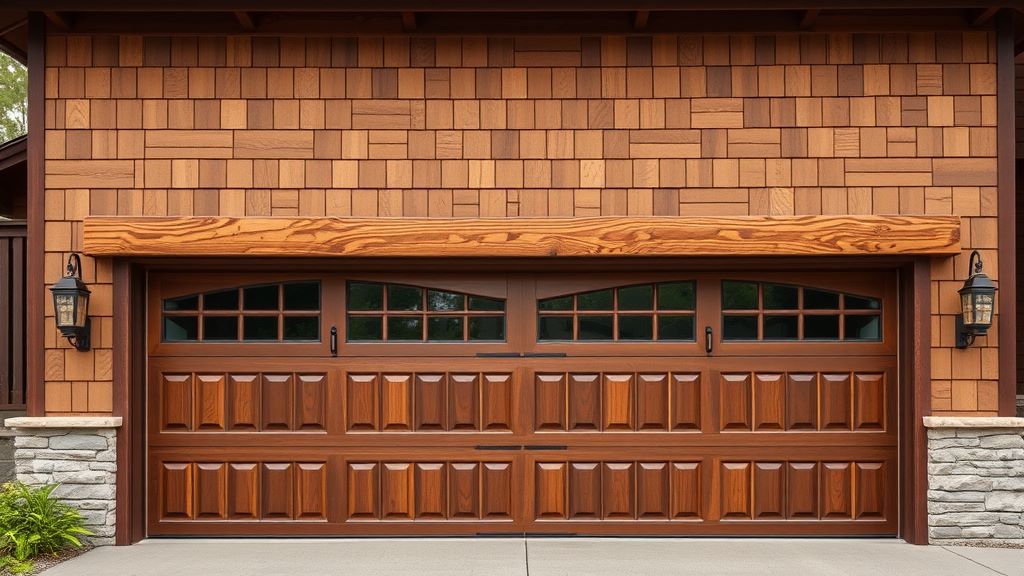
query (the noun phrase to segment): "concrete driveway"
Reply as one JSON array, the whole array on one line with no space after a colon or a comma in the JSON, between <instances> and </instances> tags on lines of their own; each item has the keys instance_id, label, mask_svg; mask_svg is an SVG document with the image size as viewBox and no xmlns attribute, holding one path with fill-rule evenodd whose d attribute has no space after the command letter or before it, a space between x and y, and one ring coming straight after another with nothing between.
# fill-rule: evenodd
<instances>
[{"instance_id":1,"label":"concrete driveway","mask_svg":"<svg viewBox=\"0 0 1024 576\"><path fill-rule=\"evenodd\" d=\"M668 539L524 538L489 539L187 540L149 540L133 546L97 549L44 572L45 576L177 576L181 575L254 576L383 576L635 576L732 575L826 576L839 575L902 576L1024 576L1024 549L989 549L960 547L914 546L893 540L860 540Z\"/></svg>"}]
</instances>

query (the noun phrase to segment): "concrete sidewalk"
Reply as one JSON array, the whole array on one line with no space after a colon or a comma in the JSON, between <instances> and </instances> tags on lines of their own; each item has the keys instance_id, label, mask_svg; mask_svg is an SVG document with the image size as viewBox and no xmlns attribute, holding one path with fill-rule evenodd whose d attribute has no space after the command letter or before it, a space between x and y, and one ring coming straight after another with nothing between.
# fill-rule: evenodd
<instances>
[{"instance_id":1,"label":"concrete sidewalk","mask_svg":"<svg viewBox=\"0 0 1024 576\"><path fill-rule=\"evenodd\" d=\"M149 540L133 546L99 548L42 573L46 576L277 576L566 576L570 575L607 576L746 575L813 576L863 575L878 576L1024 576L1024 550L909 545L896 540L750 539L604 539L591 538L553 539L545 538L487 539L187 540Z\"/></svg>"}]
</instances>

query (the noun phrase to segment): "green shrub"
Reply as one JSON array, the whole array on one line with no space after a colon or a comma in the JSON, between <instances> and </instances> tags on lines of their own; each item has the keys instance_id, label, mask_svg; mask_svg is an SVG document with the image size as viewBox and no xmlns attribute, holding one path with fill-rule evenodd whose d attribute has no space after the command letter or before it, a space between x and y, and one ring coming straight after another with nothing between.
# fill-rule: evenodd
<instances>
[{"instance_id":1,"label":"green shrub","mask_svg":"<svg viewBox=\"0 0 1024 576\"><path fill-rule=\"evenodd\" d=\"M80 536L93 534L84 527L84 519L77 509L52 497L52 492L57 488L56 484L34 487L19 483L8 483L0 487L0 550L3 554L0 563L16 574L32 569L31 559L41 554L56 553L70 547L82 547Z\"/></svg>"}]
</instances>

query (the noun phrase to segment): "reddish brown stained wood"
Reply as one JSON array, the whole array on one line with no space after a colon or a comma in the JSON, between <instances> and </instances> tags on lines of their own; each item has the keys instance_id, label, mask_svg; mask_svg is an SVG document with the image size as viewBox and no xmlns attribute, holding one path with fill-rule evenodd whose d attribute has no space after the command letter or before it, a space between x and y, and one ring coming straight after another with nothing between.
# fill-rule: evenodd
<instances>
[{"instance_id":1,"label":"reddish brown stained wood","mask_svg":"<svg viewBox=\"0 0 1024 576\"><path fill-rule=\"evenodd\" d=\"M872 255L895 254L948 255L960 253L960 218L947 216L857 216L850 216L647 218L597 217L592 218L415 220L411 219L90 217L85 220L83 252L93 256L175 256L198 255L239 256L253 255L383 257L443 257L649 256Z\"/></svg>"}]
</instances>

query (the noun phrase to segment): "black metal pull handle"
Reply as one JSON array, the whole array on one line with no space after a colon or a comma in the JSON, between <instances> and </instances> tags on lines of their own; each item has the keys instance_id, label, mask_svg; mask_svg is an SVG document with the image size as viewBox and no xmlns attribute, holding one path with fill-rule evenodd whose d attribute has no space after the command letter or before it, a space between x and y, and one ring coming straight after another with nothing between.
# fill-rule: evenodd
<instances>
[{"instance_id":1,"label":"black metal pull handle","mask_svg":"<svg viewBox=\"0 0 1024 576\"><path fill-rule=\"evenodd\" d=\"M330 341L329 341L331 356L337 356L338 350L338 331L336 327L332 325L330 332Z\"/></svg>"},{"instance_id":2,"label":"black metal pull handle","mask_svg":"<svg viewBox=\"0 0 1024 576\"><path fill-rule=\"evenodd\" d=\"M705 326L705 348L707 354L711 354L713 350L713 331L711 326Z\"/></svg>"}]
</instances>

